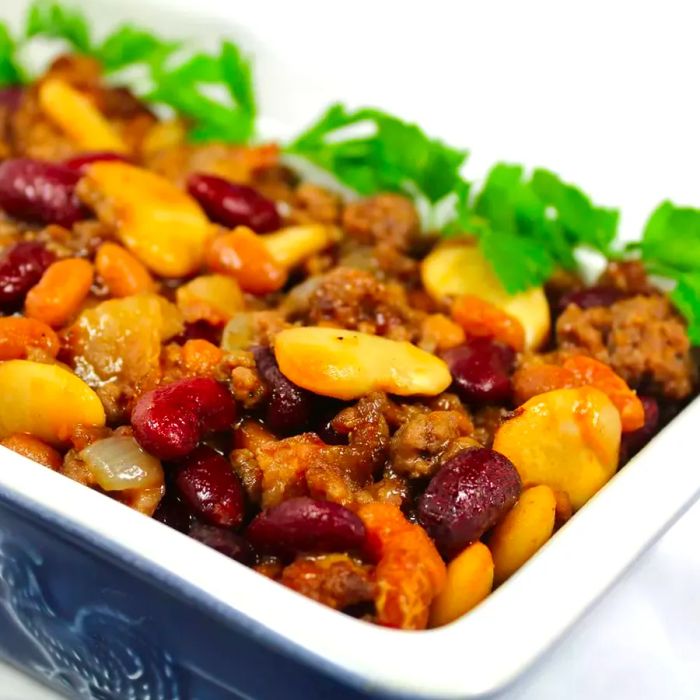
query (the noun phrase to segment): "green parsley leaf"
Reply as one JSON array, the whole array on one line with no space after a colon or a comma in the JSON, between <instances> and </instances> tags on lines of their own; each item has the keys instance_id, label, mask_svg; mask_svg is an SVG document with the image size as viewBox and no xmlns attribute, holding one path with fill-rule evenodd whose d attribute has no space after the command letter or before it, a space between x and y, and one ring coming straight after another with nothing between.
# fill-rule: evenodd
<instances>
[{"instance_id":1,"label":"green parsley leaf","mask_svg":"<svg viewBox=\"0 0 700 700\"><path fill-rule=\"evenodd\" d=\"M552 275L554 268L554 262L549 252L535 240L505 231L490 228L486 228L481 233L479 240L480 248L507 292L513 294L524 291L531 287L540 285Z\"/></svg>"},{"instance_id":2,"label":"green parsley leaf","mask_svg":"<svg viewBox=\"0 0 700 700\"><path fill-rule=\"evenodd\" d=\"M232 43L223 42L219 56L197 53L184 62L172 68L165 63L154 67L153 76L155 87L144 99L170 106L193 123L189 136L194 142L220 140L230 142L247 142L254 133L256 110L252 81L252 72L250 63ZM232 104L226 104L207 94L205 89L222 87Z\"/></svg>"},{"instance_id":3,"label":"green parsley leaf","mask_svg":"<svg viewBox=\"0 0 700 700\"><path fill-rule=\"evenodd\" d=\"M586 244L604 253L608 252L611 244L616 236L619 213L615 210L595 207L589 198L579 189L572 185L564 183L556 174L543 169L535 169L531 179L531 186L533 191L544 205L553 209L556 213L568 241L572 246Z\"/></svg>"},{"instance_id":4,"label":"green parsley leaf","mask_svg":"<svg viewBox=\"0 0 700 700\"><path fill-rule=\"evenodd\" d=\"M96 51L95 55L101 62L106 72L113 72L134 64L147 63L155 60L162 61L180 46L180 42L166 42L160 39L150 32L131 25L123 25L110 34Z\"/></svg>"},{"instance_id":5,"label":"green parsley leaf","mask_svg":"<svg viewBox=\"0 0 700 700\"><path fill-rule=\"evenodd\" d=\"M6 24L0 22L0 87L22 83L22 73L14 58L16 45Z\"/></svg>"},{"instance_id":6,"label":"green parsley leaf","mask_svg":"<svg viewBox=\"0 0 700 700\"><path fill-rule=\"evenodd\" d=\"M467 156L467 152L450 147L438 140L429 138L419 127L377 109L365 108L352 112L340 103L333 105L311 126L288 146L287 150L332 173L344 184L366 196L381 191L401 191L412 194L417 191L433 204L460 187L459 171Z\"/></svg>"},{"instance_id":7,"label":"green parsley leaf","mask_svg":"<svg viewBox=\"0 0 700 700\"><path fill-rule=\"evenodd\" d=\"M446 229L448 236L461 226L461 231L475 235L480 239L482 249L507 291L514 294L545 282L557 266L570 270L577 267L574 251L578 245L588 245L607 253L616 234L617 224L617 212L597 207L577 188L562 182L555 174L542 169L536 169L528 180L524 167L518 165L499 163L492 168L472 203L458 205L455 219Z\"/></svg>"},{"instance_id":8,"label":"green parsley leaf","mask_svg":"<svg viewBox=\"0 0 700 700\"><path fill-rule=\"evenodd\" d=\"M525 178L524 167L501 163L493 167L473 203L471 220L463 230L478 236L485 256L491 263L495 272L509 293L516 293L541 284L550 276L556 264L569 268L575 267L575 260L559 226L546 216L546 207L536 195Z\"/></svg>"},{"instance_id":9,"label":"green parsley leaf","mask_svg":"<svg viewBox=\"0 0 700 700\"><path fill-rule=\"evenodd\" d=\"M686 320L689 339L693 345L700 345L700 272L682 274L678 277L676 286L670 294L670 299Z\"/></svg>"},{"instance_id":10,"label":"green parsley leaf","mask_svg":"<svg viewBox=\"0 0 700 700\"><path fill-rule=\"evenodd\" d=\"M646 225L642 236L641 247L642 259L651 267L665 266L682 271L694 272L700 271L700 210L686 207L677 207L669 201L664 201L651 215Z\"/></svg>"},{"instance_id":11,"label":"green parsley leaf","mask_svg":"<svg viewBox=\"0 0 700 700\"><path fill-rule=\"evenodd\" d=\"M60 3L49 0L38 0L30 6L27 16L25 34L29 38L40 35L64 40L81 53L90 54L92 47L87 20L79 10L65 7Z\"/></svg>"},{"instance_id":12,"label":"green parsley leaf","mask_svg":"<svg viewBox=\"0 0 700 700\"><path fill-rule=\"evenodd\" d=\"M675 281L676 285L670 294L670 298L688 323L688 334L693 344L700 344L700 210L687 207L678 207L669 201L664 201L652 213L645 226L640 244L628 246L628 250L633 248L639 251L646 268L649 272Z\"/></svg>"}]
</instances>

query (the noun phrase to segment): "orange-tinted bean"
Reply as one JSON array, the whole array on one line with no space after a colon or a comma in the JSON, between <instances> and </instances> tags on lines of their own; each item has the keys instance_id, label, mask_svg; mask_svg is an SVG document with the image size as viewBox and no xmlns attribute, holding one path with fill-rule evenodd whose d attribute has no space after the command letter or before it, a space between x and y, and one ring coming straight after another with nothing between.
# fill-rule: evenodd
<instances>
[{"instance_id":1,"label":"orange-tinted bean","mask_svg":"<svg viewBox=\"0 0 700 700\"><path fill-rule=\"evenodd\" d=\"M555 528L559 528L571 518L573 514L573 509L569 495L566 491L554 490L556 504L555 509Z\"/></svg>"},{"instance_id":2,"label":"orange-tinted bean","mask_svg":"<svg viewBox=\"0 0 700 700\"><path fill-rule=\"evenodd\" d=\"M491 303L477 296L468 294L459 297L454 301L451 311L452 317L464 330L467 335L479 337L487 336L511 346L517 351L521 351L525 344L525 331L519 320Z\"/></svg>"},{"instance_id":3,"label":"orange-tinted bean","mask_svg":"<svg viewBox=\"0 0 700 700\"><path fill-rule=\"evenodd\" d=\"M424 320L421 327L421 347L430 351L443 351L462 344L465 342L465 333L461 326L451 320L447 316L438 313L428 315Z\"/></svg>"},{"instance_id":4,"label":"orange-tinted bean","mask_svg":"<svg viewBox=\"0 0 700 700\"><path fill-rule=\"evenodd\" d=\"M558 365L544 363L546 364L533 364L524 366L516 370L512 378L515 402L519 405L539 394L562 388L572 388L578 385L576 378L571 371Z\"/></svg>"},{"instance_id":5,"label":"orange-tinted bean","mask_svg":"<svg viewBox=\"0 0 700 700\"><path fill-rule=\"evenodd\" d=\"M101 276L112 297L125 297L140 293L153 291L155 286L152 278L146 267L133 255L123 247L114 243L106 242L99 247L95 260L96 271Z\"/></svg>"},{"instance_id":6,"label":"orange-tinted bean","mask_svg":"<svg viewBox=\"0 0 700 700\"><path fill-rule=\"evenodd\" d=\"M223 356L223 351L219 348L208 341L201 339L190 339L182 346L182 354L184 365L189 375L196 376L212 376L215 372Z\"/></svg>"},{"instance_id":7,"label":"orange-tinted bean","mask_svg":"<svg viewBox=\"0 0 700 700\"><path fill-rule=\"evenodd\" d=\"M0 441L0 445L14 451L19 454L47 467L55 471L60 470L63 460L61 454L55 449L37 438L28 434L18 433L10 436Z\"/></svg>"},{"instance_id":8,"label":"orange-tinted bean","mask_svg":"<svg viewBox=\"0 0 700 700\"><path fill-rule=\"evenodd\" d=\"M408 522L398 507L385 503L371 503L360 508L358 514L367 528L367 552L377 560L375 604L378 622L386 626L404 629L423 629L427 626L431 602L444 586L446 578L446 568L432 541L421 527Z\"/></svg>"},{"instance_id":9,"label":"orange-tinted bean","mask_svg":"<svg viewBox=\"0 0 700 700\"><path fill-rule=\"evenodd\" d=\"M93 280L93 266L87 261L76 257L55 262L46 270L38 284L33 287L27 295L25 305L25 314L29 317L42 321L53 327L61 327L77 313L88 294Z\"/></svg>"},{"instance_id":10,"label":"orange-tinted bean","mask_svg":"<svg viewBox=\"0 0 700 700\"><path fill-rule=\"evenodd\" d=\"M607 395L618 410L620 414L623 432L634 431L644 426L645 414L643 405L635 393L619 375L614 372L608 365L586 356L576 356L564 360L563 368L570 371L576 379L578 385L589 385L599 389Z\"/></svg>"},{"instance_id":11,"label":"orange-tinted bean","mask_svg":"<svg viewBox=\"0 0 700 700\"><path fill-rule=\"evenodd\" d=\"M0 361L27 358L32 348L41 350L51 357L56 357L60 344L57 335L48 325L41 321L22 317L5 317L0 319Z\"/></svg>"},{"instance_id":12,"label":"orange-tinted bean","mask_svg":"<svg viewBox=\"0 0 700 700\"><path fill-rule=\"evenodd\" d=\"M247 227L239 226L231 232L213 239L208 248L206 255L206 262L209 268L217 272L234 276L242 289L253 294L264 294L278 290L285 284L287 277L286 270L274 261L261 238Z\"/></svg>"}]
</instances>

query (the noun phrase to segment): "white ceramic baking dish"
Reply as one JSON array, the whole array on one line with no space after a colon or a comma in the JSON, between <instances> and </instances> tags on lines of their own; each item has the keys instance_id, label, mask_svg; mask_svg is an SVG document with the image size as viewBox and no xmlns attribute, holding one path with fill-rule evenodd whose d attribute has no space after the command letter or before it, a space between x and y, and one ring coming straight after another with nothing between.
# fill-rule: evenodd
<instances>
[{"instance_id":1,"label":"white ceramic baking dish","mask_svg":"<svg viewBox=\"0 0 700 700\"><path fill-rule=\"evenodd\" d=\"M689 455L695 454L700 402L694 402L600 492L517 574L465 618L441 629L412 634L375 627L320 606L164 526L0 447L0 594L8 619L51 661L49 682L70 695L88 676L73 665L69 674L51 652L55 645L90 657L77 664L100 666L86 640L103 639L83 623L90 614L121 621L110 625L104 637L140 660L155 652L156 698L280 697L357 697L357 693L431 699L475 698L494 694L514 681L576 621L700 494L700 471ZM350 47L361 52L363 40L344 35L342 20L322 4L300 2L292 13L265 2L254 11L233 3L133 0L118 2L87 0L81 4L99 29L132 19L162 32L207 43L215 35L229 35L255 54L266 129L295 128L310 120L332 99L362 100L362 86L372 74L364 69L359 83L341 57ZM131 595L132 582L123 589L114 571L152 586L142 597L154 611L148 625L158 649L135 652L126 631L141 623L115 603ZM207 630L217 628L217 655L227 643L228 660L213 669L178 646L167 618L202 616L193 644L205 648L212 643ZM384 87L388 96L414 89L399 74L395 83L387 86L385 64L378 65L377 82L368 84L366 102L393 108L380 98ZM64 619L44 640L16 592L26 590L40 597L44 623ZM251 678L243 648L248 644L268 650L269 668L261 668L267 682ZM94 560L83 569L51 560L54 536L59 546L86 553ZM13 646L0 647L1 655L46 679L46 665L24 661ZM388 23L396 12L374 8L388 39L404 25ZM22 0L2 9L2 16L17 20L26 4ZM377 27L367 33L368 55L376 58ZM453 125L449 139L478 146L478 133L455 137ZM403 114L419 121L426 107L414 93L415 110ZM27 565L16 552L17 541L22 550L40 550ZM420 50L441 52L439 38L426 39ZM168 685L179 667L196 678ZM61 586L83 591L68 602L61 600ZM195 679L206 679L209 690L192 696ZM490 137L485 153L498 158L497 138ZM454 109L453 84L448 84L445 103ZM348 78L348 91L341 80L329 81L333 71ZM683 195L683 181L675 180L671 194ZM95 596L104 594L109 603L103 610ZM307 47L318 38L324 54ZM632 163L625 176L641 178ZM544 153L540 162L557 167ZM576 162L563 165L576 175ZM388 63L398 61L396 54L384 57ZM101 580L109 567L110 585ZM284 37L280 43L266 43L266 39ZM392 99L406 107L412 100ZM294 42L307 48L295 53ZM309 74L314 60L319 71ZM571 129L582 122L572 117ZM308 689L301 678L313 679ZM601 189L615 194L609 183ZM441 16L433 29L447 20Z\"/></svg>"}]
</instances>

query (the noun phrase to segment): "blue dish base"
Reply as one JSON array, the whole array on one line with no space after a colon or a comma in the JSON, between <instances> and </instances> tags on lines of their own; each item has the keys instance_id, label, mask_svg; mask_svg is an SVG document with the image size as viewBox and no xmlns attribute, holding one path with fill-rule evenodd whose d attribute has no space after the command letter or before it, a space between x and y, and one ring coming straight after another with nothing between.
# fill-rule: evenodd
<instances>
[{"instance_id":1,"label":"blue dish base","mask_svg":"<svg viewBox=\"0 0 700 700\"><path fill-rule=\"evenodd\" d=\"M218 616L197 600L197 593L167 585L135 564L130 565L107 549L62 529L38 513L0 493L0 656L68 697L101 700L224 700L236 698L303 700L357 700L372 696L280 650L271 632L223 614Z\"/></svg>"}]
</instances>

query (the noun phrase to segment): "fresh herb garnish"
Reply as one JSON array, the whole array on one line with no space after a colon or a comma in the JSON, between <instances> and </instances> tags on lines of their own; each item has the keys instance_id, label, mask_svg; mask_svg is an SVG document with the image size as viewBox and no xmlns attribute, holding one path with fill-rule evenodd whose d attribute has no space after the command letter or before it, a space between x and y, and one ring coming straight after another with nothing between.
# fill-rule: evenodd
<instances>
[{"instance_id":1,"label":"fresh herb garnish","mask_svg":"<svg viewBox=\"0 0 700 700\"><path fill-rule=\"evenodd\" d=\"M483 251L507 291L516 293L541 284L547 280L557 266L570 270L576 269L576 261L573 254L577 247L585 245L607 254L616 232L617 212L593 206L588 197L575 187L565 183L548 170L536 169L528 179L522 165L498 164L492 168L483 185L472 200L459 200L455 218L445 228L445 234L470 232L479 239Z\"/></svg>"},{"instance_id":2,"label":"fresh herb garnish","mask_svg":"<svg viewBox=\"0 0 700 700\"><path fill-rule=\"evenodd\" d=\"M200 142L215 140L231 142L246 142L253 136L256 111L256 106L252 83L251 64L231 42L223 42L218 56L199 53L172 68L166 60L152 65L153 90L145 95L145 99L155 103L166 104L194 123L190 133L191 140ZM219 91L215 98L203 92L205 88Z\"/></svg>"},{"instance_id":3,"label":"fresh herb garnish","mask_svg":"<svg viewBox=\"0 0 700 700\"><path fill-rule=\"evenodd\" d=\"M290 144L287 150L330 172L342 183L362 194L370 194L380 191L402 191L411 195L419 194L430 202L435 203L458 188L461 182L459 171L467 156L467 151L455 149L438 140L429 138L417 125L404 122L380 110L367 108L351 111L341 104L333 104L316 123L305 131Z\"/></svg>"},{"instance_id":4,"label":"fresh herb garnish","mask_svg":"<svg viewBox=\"0 0 700 700\"><path fill-rule=\"evenodd\" d=\"M689 337L693 343L700 344L700 210L686 207L678 207L669 201L665 201L652 213L646 224L640 243L634 246L639 252L647 270L653 274L675 281L676 285L670 294L670 298L687 320Z\"/></svg>"},{"instance_id":5,"label":"fresh herb garnish","mask_svg":"<svg viewBox=\"0 0 700 700\"><path fill-rule=\"evenodd\" d=\"M16 45L6 25L0 22L0 88L10 85L14 85L22 82L22 73L14 58L16 49Z\"/></svg>"},{"instance_id":6,"label":"fresh herb garnish","mask_svg":"<svg viewBox=\"0 0 700 700\"><path fill-rule=\"evenodd\" d=\"M90 54L92 50L89 27L86 18L79 10L65 7L60 3L47 0L39 0L31 5L27 14L25 32L27 38L41 36L65 40L80 53Z\"/></svg>"},{"instance_id":7,"label":"fresh herb garnish","mask_svg":"<svg viewBox=\"0 0 700 700\"><path fill-rule=\"evenodd\" d=\"M105 39L93 54L102 64L106 73L112 73L136 64L144 63L158 65L181 46L181 42L166 42L160 39L150 32L128 24L120 27L109 35Z\"/></svg>"}]
</instances>

